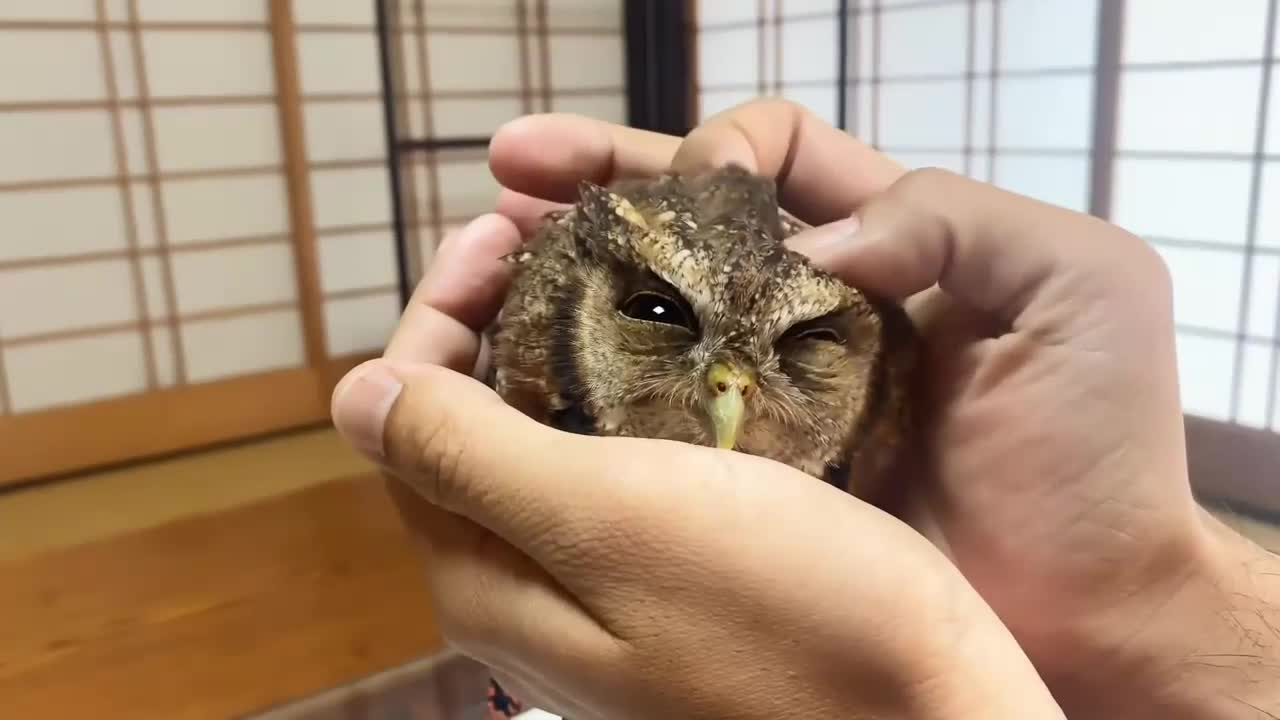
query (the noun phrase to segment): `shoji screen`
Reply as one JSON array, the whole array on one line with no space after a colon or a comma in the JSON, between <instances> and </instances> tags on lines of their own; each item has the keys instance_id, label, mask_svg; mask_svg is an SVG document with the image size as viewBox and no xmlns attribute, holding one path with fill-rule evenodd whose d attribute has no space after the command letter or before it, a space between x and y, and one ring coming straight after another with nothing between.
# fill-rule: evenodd
<instances>
[{"instance_id":1,"label":"shoji screen","mask_svg":"<svg viewBox=\"0 0 1280 720\"><path fill-rule=\"evenodd\" d=\"M798 101L833 123L840 122L840 6L847 5L844 122L850 132L912 166L942 166L1064 207L1097 213L1148 239L1161 253L1174 275L1183 404L1188 414L1280 431L1280 172L1277 103L1270 78L1275 64L1275 0L1243 0L1225 4L1191 0L827 0L761 0L754 2L699 2L699 93L703 117L760 94L777 94Z\"/></svg>"},{"instance_id":2,"label":"shoji screen","mask_svg":"<svg viewBox=\"0 0 1280 720\"><path fill-rule=\"evenodd\" d=\"M1280 299L1280 127L1274 83L1276 1L1242 0L1213 5L1185 0L1127 0L1115 164L1113 216L1117 222L1147 237L1160 251L1174 276L1179 351L1185 403L1197 415L1280 431L1277 389L1277 305Z\"/></svg>"},{"instance_id":3,"label":"shoji screen","mask_svg":"<svg viewBox=\"0 0 1280 720\"><path fill-rule=\"evenodd\" d=\"M377 37L373 1L327 0L297 0L293 3L309 191L307 195L316 237L326 353L331 356L381 352L398 318L400 309L396 283L397 269L391 220Z\"/></svg>"},{"instance_id":4,"label":"shoji screen","mask_svg":"<svg viewBox=\"0 0 1280 720\"><path fill-rule=\"evenodd\" d=\"M1088 207L1098 0L850 0L847 4L844 127L909 166L942 166L1077 210ZM761 94L778 95L800 102L833 124L840 124L840 4L834 0L762 0L755 2L702 1L699 5L699 79L702 117Z\"/></svg>"},{"instance_id":5,"label":"shoji screen","mask_svg":"<svg viewBox=\"0 0 1280 720\"><path fill-rule=\"evenodd\" d=\"M288 0L238 0L212 3L159 0L78 0L77 2L0 2L0 270L0 484L324 420L332 381L369 343L326 346L314 279L318 274L310 208L299 202L308 180L298 101L296 54ZM368 186L386 186L375 149L364 156Z\"/></svg>"},{"instance_id":6,"label":"shoji screen","mask_svg":"<svg viewBox=\"0 0 1280 720\"><path fill-rule=\"evenodd\" d=\"M397 0L400 44L396 49L397 118L399 139L419 149L402 156L406 226L415 280L444 235L474 217L491 210L499 187L489 171L485 146L490 135L506 121L531 112L573 112L616 122L626 122L625 60L621 1L611 0Z\"/></svg>"}]
</instances>

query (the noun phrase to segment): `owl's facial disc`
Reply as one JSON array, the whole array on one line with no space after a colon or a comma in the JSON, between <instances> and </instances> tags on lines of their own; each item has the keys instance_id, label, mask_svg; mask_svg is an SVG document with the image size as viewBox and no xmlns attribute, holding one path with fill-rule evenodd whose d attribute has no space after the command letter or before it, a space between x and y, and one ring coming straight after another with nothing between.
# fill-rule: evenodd
<instances>
[{"instance_id":1,"label":"owl's facial disc","mask_svg":"<svg viewBox=\"0 0 1280 720\"><path fill-rule=\"evenodd\" d=\"M716 446L721 449L734 449L741 435L745 413L745 398L751 394L756 384L754 373L729 362L718 362L711 365L706 374L708 394L705 409L716 440Z\"/></svg>"}]
</instances>

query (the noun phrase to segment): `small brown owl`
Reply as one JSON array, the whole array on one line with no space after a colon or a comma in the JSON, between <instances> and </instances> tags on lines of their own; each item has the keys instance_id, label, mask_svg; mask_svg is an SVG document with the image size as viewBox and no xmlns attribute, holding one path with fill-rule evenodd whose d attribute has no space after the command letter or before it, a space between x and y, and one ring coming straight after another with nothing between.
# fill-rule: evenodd
<instances>
[{"instance_id":1,"label":"small brown owl","mask_svg":"<svg viewBox=\"0 0 1280 720\"><path fill-rule=\"evenodd\" d=\"M552 213L523 250L507 258L519 266L499 320L491 330L494 361L490 382L505 401L543 423L578 433L668 439L735 450L780 461L863 497L873 490L902 445L910 421L908 389L915 358L915 332L901 307L852 288L814 266L782 241L806 226L778 208L775 183L734 165L695 176L666 175L603 186L581 183L580 200L569 210Z\"/></svg>"}]
</instances>

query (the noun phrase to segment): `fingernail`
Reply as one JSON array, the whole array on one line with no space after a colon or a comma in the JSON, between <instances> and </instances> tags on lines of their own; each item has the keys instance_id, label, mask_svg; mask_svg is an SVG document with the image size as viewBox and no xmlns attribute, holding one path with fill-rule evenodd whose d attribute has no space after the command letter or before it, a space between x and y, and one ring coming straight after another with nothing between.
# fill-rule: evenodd
<instances>
[{"instance_id":1,"label":"fingernail","mask_svg":"<svg viewBox=\"0 0 1280 720\"><path fill-rule=\"evenodd\" d=\"M840 250L856 241L861 226L860 221L855 215L806 230L786 241L789 248L818 260Z\"/></svg>"},{"instance_id":2,"label":"fingernail","mask_svg":"<svg viewBox=\"0 0 1280 720\"><path fill-rule=\"evenodd\" d=\"M357 449L376 460L383 459L383 430L389 411L402 390L403 384L381 363L375 361L367 364L344 379L334 392L332 411L335 428Z\"/></svg>"}]
</instances>

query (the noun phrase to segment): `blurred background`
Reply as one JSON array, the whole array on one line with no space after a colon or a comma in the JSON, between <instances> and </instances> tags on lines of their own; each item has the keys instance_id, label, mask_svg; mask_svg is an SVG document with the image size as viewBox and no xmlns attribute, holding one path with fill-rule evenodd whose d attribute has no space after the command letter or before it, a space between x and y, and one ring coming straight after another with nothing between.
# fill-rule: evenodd
<instances>
[{"instance_id":1,"label":"blurred background","mask_svg":"<svg viewBox=\"0 0 1280 720\"><path fill-rule=\"evenodd\" d=\"M345 370L380 352L410 291L445 233L491 208L498 188L486 165L487 138L501 123L528 112L571 112L679 135L709 115L758 96L786 96L911 166L939 166L1121 224L1158 248L1174 276L1180 372L1194 485L1205 503L1273 549L1280 541L1280 184L1280 104L1271 85L1276 64L1277 0L537 0L0 0L0 346L0 706L5 717L186 718L480 718L485 673L444 651L427 607L423 574L372 469L343 446L329 427L328 395Z\"/></svg>"}]
</instances>

